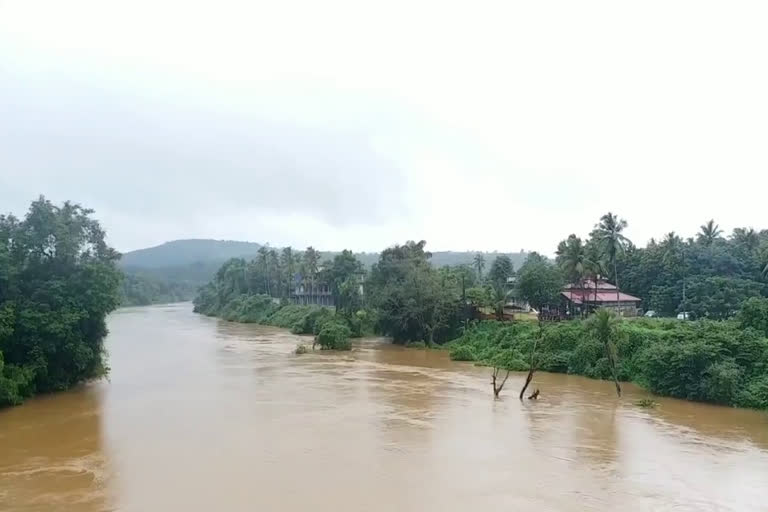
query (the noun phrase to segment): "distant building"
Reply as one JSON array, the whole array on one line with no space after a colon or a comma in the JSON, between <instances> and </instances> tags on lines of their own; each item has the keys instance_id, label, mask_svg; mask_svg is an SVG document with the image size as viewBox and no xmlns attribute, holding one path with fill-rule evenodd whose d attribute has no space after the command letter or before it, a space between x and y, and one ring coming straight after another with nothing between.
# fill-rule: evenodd
<instances>
[{"instance_id":1,"label":"distant building","mask_svg":"<svg viewBox=\"0 0 768 512\"><path fill-rule=\"evenodd\" d=\"M591 312L599 308L605 308L617 310L624 316L637 316L640 311L641 299L622 292L617 294L616 286L602 279L596 281L586 280L580 283L569 284L561 291L561 300L564 311L568 316L572 317Z\"/></svg>"}]
</instances>

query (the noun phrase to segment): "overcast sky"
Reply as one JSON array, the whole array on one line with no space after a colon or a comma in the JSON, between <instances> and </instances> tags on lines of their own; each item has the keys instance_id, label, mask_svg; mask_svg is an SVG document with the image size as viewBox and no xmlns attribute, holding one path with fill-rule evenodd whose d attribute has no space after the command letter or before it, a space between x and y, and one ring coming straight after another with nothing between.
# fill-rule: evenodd
<instances>
[{"instance_id":1,"label":"overcast sky","mask_svg":"<svg viewBox=\"0 0 768 512\"><path fill-rule=\"evenodd\" d=\"M655 1L461 2L459 8L446 1L323 2L60 1L0 0L0 210L21 214L39 193L55 201L70 199L95 209L116 249L131 250L179 238L235 239L334 249L376 250L409 239L426 239L431 249L536 250L551 254L559 240L574 232L583 236L608 209L629 220L629 237L639 244L672 230L687 236L712 216L727 230L739 226L768 227L768 2Z\"/></svg>"}]
</instances>

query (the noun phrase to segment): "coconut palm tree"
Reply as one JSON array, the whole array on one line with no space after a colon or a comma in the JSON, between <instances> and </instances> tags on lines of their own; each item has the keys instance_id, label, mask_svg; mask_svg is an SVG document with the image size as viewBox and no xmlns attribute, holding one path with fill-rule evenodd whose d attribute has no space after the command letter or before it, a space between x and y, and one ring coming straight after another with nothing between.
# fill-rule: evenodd
<instances>
[{"instance_id":1,"label":"coconut palm tree","mask_svg":"<svg viewBox=\"0 0 768 512\"><path fill-rule=\"evenodd\" d=\"M473 264L477 271L478 281L482 280L482 275L485 264L485 259L483 254L478 252L475 255L473 259Z\"/></svg>"},{"instance_id":2,"label":"coconut palm tree","mask_svg":"<svg viewBox=\"0 0 768 512\"><path fill-rule=\"evenodd\" d=\"M271 296L270 292L269 279L269 250L264 246L258 248L257 257L258 264L260 268L265 281L265 288L266 294Z\"/></svg>"},{"instance_id":3,"label":"coconut palm tree","mask_svg":"<svg viewBox=\"0 0 768 512\"><path fill-rule=\"evenodd\" d=\"M596 227L595 234L603 252L610 266L613 267L616 290L617 308L617 312L619 310L620 300L620 291L617 267L618 254L626 249L630 242L622 233L627 226L627 221L619 218L609 211L607 214L603 215Z\"/></svg>"},{"instance_id":4,"label":"coconut palm tree","mask_svg":"<svg viewBox=\"0 0 768 512\"><path fill-rule=\"evenodd\" d=\"M580 238L572 233L567 239L560 242L556 254L556 261L567 281L580 287L589 271L590 263L585 246ZM573 303L573 296L569 298Z\"/></svg>"},{"instance_id":5,"label":"coconut palm tree","mask_svg":"<svg viewBox=\"0 0 768 512\"><path fill-rule=\"evenodd\" d=\"M713 219L712 219L700 227L700 232L698 236L699 241L704 245L708 247L711 246L714 241L722 235L722 231L719 226Z\"/></svg>"},{"instance_id":6,"label":"coconut palm tree","mask_svg":"<svg viewBox=\"0 0 768 512\"><path fill-rule=\"evenodd\" d=\"M296 261L296 257L293 252L292 247L288 246L283 249L280 257L281 261L280 261L284 276L286 287L287 300L291 298L291 286L294 278Z\"/></svg>"},{"instance_id":7,"label":"coconut palm tree","mask_svg":"<svg viewBox=\"0 0 768 512\"><path fill-rule=\"evenodd\" d=\"M269 270L268 275L268 280L276 285L276 295L279 296L280 292L280 273L281 273L279 257L275 249L270 249L268 253L268 266ZM274 289L271 286L270 289Z\"/></svg>"},{"instance_id":8,"label":"coconut palm tree","mask_svg":"<svg viewBox=\"0 0 768 512\"><path fill-rule=\"evenodd\" d=\"M760 239L758 233L752 228L735 228L731 237L732 240L740 246L744 248L748 253L754 252L760 246Z\"/></svg>"},{"instance_id":9,"label":"coconut palm tree","mask_svg":"<svg viewBox=\"0 0 768 512\"><path fill-rule=\"evenodd\" d=\"M303 257L303 263L305 274L309 279L310 285L310 301L314 300L314 294L315 280L318 273L320 256L319 252L310 245L305 251Z\"/></svg>"},{"instance_id":10,"label":"coconut palm tree","mask_svg":"<svg viewBox=\"0 0 768 512\"><path fill-rule=\"evenodd\" d=\"M614 341L618 334L618 324L620 320L612 311L605 309L600 309L589 320L588 328L596 339L603 344L611 369L616 389L617 395L621 397L621 388L618 380L617 367L617 353Z\"/></svg>"}]
</instances>

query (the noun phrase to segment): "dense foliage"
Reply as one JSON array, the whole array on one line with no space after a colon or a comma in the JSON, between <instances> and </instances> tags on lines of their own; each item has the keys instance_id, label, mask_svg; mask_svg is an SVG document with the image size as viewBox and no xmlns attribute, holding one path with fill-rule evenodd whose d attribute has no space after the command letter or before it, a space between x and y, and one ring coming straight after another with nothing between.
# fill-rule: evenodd
<instances>
[{"instance_id":1,"label":"dense foliage","mask_svg":"<svg viewBox=\"0 0 768 512\"><path fill-rule=\"evenodd\" d=\"M370 305L378 314L378 328L381 333L390 336L397 342L420 340L430 343L446 341L455 336L461 323L461 310L462 275L466 283L466 274L465 270L446 267L437 270L429 263L430 253L424 250L426 242L410 242L392 247L382 252L379 262L373 266L366 282L366 297ZM467 268L469 276L473 274L471 269Z\"/></svg>"},{"instance_id":2,"label":"dense foliage","mask_svg":"<svg viewBox=\"0 0 768 512\"><path fill-rule=\"evenodd\" d=\"M712 321L706 320L687 322L659 319L622 320L610 327L618 361L618 376L620 380L633 381L655 393L693 400L764 409L768 408L768 340L765 333L752 328L745 328L736 321ZM471 327L459 338L448 344L453 359L474 361L493 366L501 359L509 363L504 366L517 371L528 370L528 359L534 340L538 337L536 364L540 370L583 375L600 379L612 379L610 363L600 332L591 320L575 320L540 326L534 323L519 322L513 323L482 322ZM768 321L763 304L758 309L763 312L759 318L751 316L749 321L764 325Z\"/></svg>"},{"instance_id":3,"label":"dense foliage","mask_svg":"<svg viewBox=\"0 0 768 512\"><path fill-rule=\"evenodd\" d=\"M645 248L630 247L619 259L619 274L626 290L642 298L646 307L667 316L684 310L693 312L696 316L717 319L730 317L736 314L744 301L753 296L766 295L768 291L765 269L768 262L768 231L757 232L751 229L737 228L728 239L723 238L716 224L711 222L704 225L697 238L684 240L672 232L659 241L652 240Z\"/></svg>"},{"instance_id":4,"label":"dense foliage","mask_svg":"<svg viewBox=\"0 0 768 512\"><path fill-rule=\"evenodd\" d=\"M64 390L84 380L101 376L107 372L104 356L103 339L107 331L105 323L106 314L118 307L120 274L116 266L119 255L105 243L103 230L91 217L92 211L68 202L58 207L41 197L32 204L25 218L21 221L10 215L0 217L0 406L19 403L35 393Z\"/></svg>"}]
</instances>

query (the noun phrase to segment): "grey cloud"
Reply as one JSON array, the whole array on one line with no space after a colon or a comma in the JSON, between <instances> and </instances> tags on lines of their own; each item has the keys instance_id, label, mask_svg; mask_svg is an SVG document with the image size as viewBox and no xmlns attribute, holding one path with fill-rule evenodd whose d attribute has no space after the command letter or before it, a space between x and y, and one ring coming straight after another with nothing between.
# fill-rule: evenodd
<instances>
[{"instance_id":1,"label":"grey cloud","mask_svg":"<svg viewBox=\"0 0 768 512\"><path fill-rule=\"evenodd\" d=\"M347 128L316 122L311 127L286 120L258 118L244 114L222 113L191 106L179 107L134 96L124 96L57 83L35 88L6 76L0 88L1 137L0 166L3 170L0 183L9 191L33 196L40 192L55 198L71 198L86 204L106 204L116 213L147 217L159 215L182 222L186 214L231 213L245 208L263 212L307 214L333 225L377 223L401 215L407 207L404 197L404 170L371 147L370 134L360 127Z\"/></svg>"}]
</instances>

